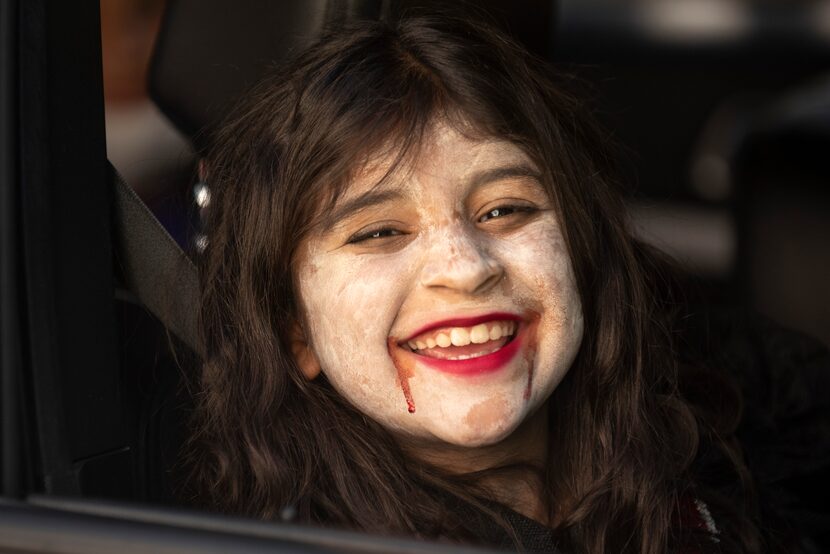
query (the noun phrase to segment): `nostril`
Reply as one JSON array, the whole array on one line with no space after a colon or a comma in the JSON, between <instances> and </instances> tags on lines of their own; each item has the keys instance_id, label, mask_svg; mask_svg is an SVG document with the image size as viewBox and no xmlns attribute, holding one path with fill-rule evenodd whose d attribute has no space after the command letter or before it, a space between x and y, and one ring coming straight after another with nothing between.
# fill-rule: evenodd
<instances>
[{"instance_id":1,"label":"nostril","mask_svg":"<svg viewBox=\"0 0 830 554\"><path fill-rule=\"evenodd\" d=\"M489 276L479 287L479 291L489 290L496 286L501 280L505 273L499 269Z\"/></svg>"},{"instance_id":2,"label":"nostril","mask_svg":"<svg viewBox=\"0 0 830 554\"><path fill-rule=\"evenodd\" d=\"M443 255L438 259L433 259L423 267L420 282L427 287L439 287L471 294L475 294L488 290L497 284L503 277L504 271L501 265L486 254L474 250L463 255L449 256Z\"/></svg>"}]
</instances>

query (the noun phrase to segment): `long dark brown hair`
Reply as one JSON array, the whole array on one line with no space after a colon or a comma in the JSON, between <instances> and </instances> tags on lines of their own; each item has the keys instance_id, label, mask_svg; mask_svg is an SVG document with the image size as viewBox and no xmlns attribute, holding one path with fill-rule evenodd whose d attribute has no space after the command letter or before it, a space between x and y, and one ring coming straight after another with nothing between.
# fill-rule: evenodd
<instances>
[{"instance_id":1,"label":"long dark brown hair","mask_svg":"<svg viewBox=\"0 0 830 554\"><path fill-rule=\"evenodd\" d=\"M389 433L338 395L323 377L308 382L292 358L288 336L299 315L293 262L297 248L366 157L391 144L402 160L413 160L430 124L441 119L483 137L498 137L518 144L542 170L542 181L555 205L573 264L584 313L585 336L577 359L550 401L550 456L543 481L555 530L563 548L583 552L662 552L693 544L700 551L756 550L757 546L751 515L743 500L747 472L730 438L738 417L738 403L727 388L705 381L717 394L693 392L707 372L683 368L674 349L675 323L681 308L662 258L631 237L620 195L607 168L607 138L547 66L506 37L485 25L447 18L410 18L391 23L367 22L338 26L291 64L273 73L249 94L213 136L206 158L212 197L205 229L209 242L202 258L201 330L205 356L188 460L194 470L190 489L200 505L225 512L275 519L288 506L305 522L375 532L472 540L478 531L469 519L456 516L458 504L477 507L506 527L474 476L449 474L406 455ZM691 498L707 501L720 530L719 543L682 525L682 508ZM717 452L741 493L729 499L708 483L698 464L703 452Z\"/></svg>"}]
</instances>

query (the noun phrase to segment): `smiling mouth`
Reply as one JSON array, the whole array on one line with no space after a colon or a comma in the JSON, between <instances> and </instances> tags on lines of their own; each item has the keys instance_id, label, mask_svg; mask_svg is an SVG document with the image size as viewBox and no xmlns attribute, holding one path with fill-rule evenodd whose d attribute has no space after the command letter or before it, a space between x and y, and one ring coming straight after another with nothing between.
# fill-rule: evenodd
<instances>
[{"instance_id":1,"label":"smiling mouth","mask_svg":"<svg viewBox=\"0 0 830 554\"><path fill-rule=\"evenodd\" d=\"M401 343L400 346L418 355L438 360L458 361L478 358L495 353L512 341L519 327L518 322L505 319L484 322L468 326L446 326L429 330Z\"/></svg>"},{"instance_id":2,"label":"smiling mouth","mask_svg":"<svg viewBox=\"0 0 830 554\"><path fill-rule=\"evenodd\" d=\"M523 317L508 313L492 313L483 316L442 321L422 329L408 339L400 342L390 337L390 346L395 343L397 354L389 350L397 365L401 366L415 362L445 373L461 376L472 376L499 371L508 366L521 349L526 328Z\"/></svg>"}]
</instances>

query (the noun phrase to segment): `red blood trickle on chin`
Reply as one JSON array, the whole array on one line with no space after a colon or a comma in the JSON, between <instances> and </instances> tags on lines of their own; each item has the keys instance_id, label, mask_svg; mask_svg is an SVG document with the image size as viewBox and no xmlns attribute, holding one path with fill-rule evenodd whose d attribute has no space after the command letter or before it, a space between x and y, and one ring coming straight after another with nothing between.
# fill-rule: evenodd
<instances>
[{"instance_id":1,"label":"red blood trickle on chin","mask_svg":"<svg viewBox=\"0 0 830 554\"><path fill-rule=\"evenodd\" d=\"M409 413L415 413L415 406L408 380L413 376L413 369L414 361L398 356L396 350L398 349L397 340L393 337L389 337L387 343L389 354L396 368L400 385L407 405L407 409Z\"/></svg>"}]
</instances>

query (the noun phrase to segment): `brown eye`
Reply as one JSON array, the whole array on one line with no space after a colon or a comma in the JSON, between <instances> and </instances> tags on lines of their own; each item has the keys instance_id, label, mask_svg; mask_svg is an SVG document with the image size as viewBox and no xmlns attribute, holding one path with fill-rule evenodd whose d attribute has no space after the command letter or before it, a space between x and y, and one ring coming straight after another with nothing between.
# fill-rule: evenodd
<instances>
[{"instance_id":1,"label":"brown eye","mask_svg":"<svg viewBox=\"0 0 830 554\"><path fill-rule=\"evenodd\" d=\"M491 209L478 219L478 221L483 223L492 219L502 218L519 213L530 213L536 210L535 209L527 206L502 206Z\"/></svg>"},{"instance_id":2,"label":"brown eye","mask_svg":"<svg viewBox=\"0 0 830 554\"><path fill-rule=\"evenodd\" d=\"M367 241L380 239L402 235L403 233L397 229L389 228L381 228L379 229L371 230L359 233L351 237L347 242L350 244L355 244Z\"/></svg>"}]
</instances>

